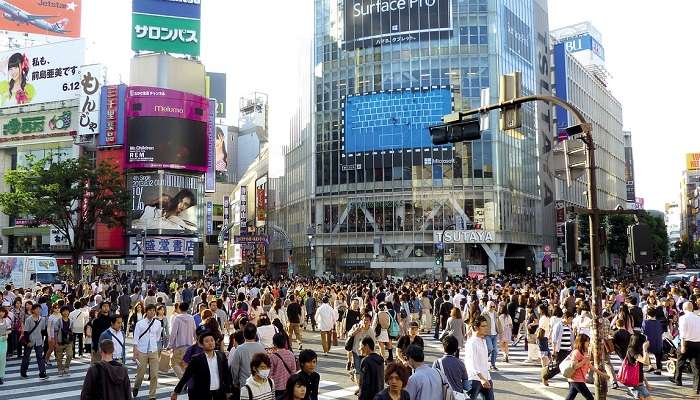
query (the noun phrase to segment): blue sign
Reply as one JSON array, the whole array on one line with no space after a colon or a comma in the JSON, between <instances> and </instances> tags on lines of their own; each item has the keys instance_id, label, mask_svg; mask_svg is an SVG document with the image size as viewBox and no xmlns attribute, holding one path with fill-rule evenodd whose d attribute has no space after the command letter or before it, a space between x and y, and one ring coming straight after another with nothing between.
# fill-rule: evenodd
<instances>
[{"instance_id":1,"label":"blue sign","mask_svg":"<svg viewBox=\"0 0 700 400\"><path fill-rule=\"evenodd\" d=\"M102 86L100 95L99 146L105 146L124 145L125 116L125 108L126 84L114 85Z\"/></svg>"},{"instance_id":2,"label":"blue sign","mask_svg":"<svg viewBox=\"0 0 700 400\"><path fill-rule=\"evenodd\" d=\"M137 13L165 16L177 17L193 19L201 19L201 0L133 0L132 5L132 12Z\"/></svg>"},{"instance_id":3,"label":"blue sign","mask_svg":"<svg viewBox=\"0 0 700 400\"><path fill-rule=\"evenodd\" d=\"M566 58L565 43L559 43L554 46L554 53L555 93L557 97L567 102L567 81ZM566 139L567 135L564 130L568 127L568 112L562 107L556 105L556 127L557 137Z\"/></svg>"},{"instance_id":4,"label":"blue sign","mask_svg":"<svg viewBox=\"0 0 700 400\"><path fill-rule=\"evenodd\" d=\"M392 149L433 147L428 127L432 125L441 124L443 116L452 112L452 93L447 87L429 90L408 89L353 96L347 98L344 105L344 148L347 153Z\"/></svg>"},{"instance_id":5,"label":"blue sign","mask_svg":"<svg viewBox=\"0 0 700 400\"><path fill-rule=\"evenodd\" d=\"M602 60L605 59L603 46L590 35L583 35L581 36L575 37L564 40L564 45L566 52L571 53L586 50L591 50L595 54Z\"/></svg>"}]
</instances>

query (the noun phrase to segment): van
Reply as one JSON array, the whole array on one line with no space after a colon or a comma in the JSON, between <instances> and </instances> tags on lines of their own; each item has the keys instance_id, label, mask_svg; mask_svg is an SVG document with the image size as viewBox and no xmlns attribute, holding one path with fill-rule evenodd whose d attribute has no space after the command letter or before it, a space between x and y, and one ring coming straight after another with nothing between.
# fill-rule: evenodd
<instances>
[{"instance_id":1,"label":"van","mask_svg":"<svg viewBox=\"0 0 700 400\"><path fill-rule=\"evenodd\" d=\"M56 259L52 257L30 256L0 256L0 287L4 287L6 284L11 283L17 288L21 288L32 289L39 285L53 285L60 282L58 278L58 267Z\"/></svg>"}]
</instances>

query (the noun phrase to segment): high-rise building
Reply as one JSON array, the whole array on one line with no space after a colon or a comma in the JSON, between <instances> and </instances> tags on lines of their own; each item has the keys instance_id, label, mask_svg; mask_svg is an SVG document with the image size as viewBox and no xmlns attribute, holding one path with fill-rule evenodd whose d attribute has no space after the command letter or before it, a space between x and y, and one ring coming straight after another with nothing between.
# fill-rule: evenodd
<instances>
[{"instance_id":1,"label":"high-rise building","mask_svg":"<svg viewBox=\"0 0 700 400\"><path fill-rule=\"evenodd\" d=\"M680 207L681 219L680 224L681 240L692 242L700 241L700 153L688 153L686 156L686 169L682 172L681 189L681 200Z\"/></svg>"},{"instance_id":2,"label":"high-rise building","mask_svg":"<svg viewBox=\"0 0 700 400\"><path fill-rule=\"evenodd\" d=\"M546 161L551 149L549 107L532 104L523 105L523 127L507 131L499 130L495 111L490 128L482 132L481 140L444 146L432 146L427 127L440 122L443 115L480 106L481 90L490 87L489 102L497 102L499 77L504 73L522 72L523 94L549 93L549 60L547 8L545 0L440 0L400 2L392 6L389 2L362 0L315 0L313 104L313 209L310 233L315 273L373 271L394 275L455 272L524 272L537 267L536 258L545 243L554 242L554 215L553 188ZM438 247L444 246L444 265L440 262Z\"/></svg>"},{"instance_id":3,"label":"high-rise building","mask_svg":"<svg viewBox=\"0 0 700 400\"><path fill-rule=\"evenodd\" d=\"M636 203L636 190L635 181L634 164L631 131L623 131L624 139L625 167L626 195L627 208L632 209Z\"/></svg>"},{"instance_id":4,"label":"high-rise building","mask_svg":"<svg viewBox=\"0 0 700 400\"><path fill-rule=\"evenodd\" d=\"M598 207L602 209L614 209L619 205L625 206L627 200L625 163L626 159L625 138L623 131L622 106L606 86L604 62L604 51L600 34L590 23L585 22L552 31L555 74L555 86L556 96L565 100L577 107L592 126L592 134L596 146L597 184ZM567 203L584 207L587 206L587 180L585 174L567 185L566 180L557 178L556 198ZM569 126L578 123L573 116L560 107L556 107L557 130L560 131ZM570 141L569 146L583 146L579 140ZM563 149L558 145L557 150Z\"/></svg>"}]
</instances>

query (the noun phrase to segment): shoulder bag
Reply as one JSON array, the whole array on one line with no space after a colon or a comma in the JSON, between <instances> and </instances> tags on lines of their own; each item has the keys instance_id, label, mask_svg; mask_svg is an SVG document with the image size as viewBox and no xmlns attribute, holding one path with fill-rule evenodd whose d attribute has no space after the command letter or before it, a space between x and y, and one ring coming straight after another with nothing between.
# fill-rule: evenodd
<instances>
[{"instance_id":1,"label":"shoulder bag","mask_svg":"<svg viewBox=\"0 0 700 400\"><path fill-rule=\"evenodd\" d=\"M28 332L24 332L24 333L20 339L20 345L21 343L25 347L29 345L30 341L30 337L31 335L36 329L41 322L43 318L40 318L37 322L36 320L35 326Z\"/></svg>"}]
</instances>

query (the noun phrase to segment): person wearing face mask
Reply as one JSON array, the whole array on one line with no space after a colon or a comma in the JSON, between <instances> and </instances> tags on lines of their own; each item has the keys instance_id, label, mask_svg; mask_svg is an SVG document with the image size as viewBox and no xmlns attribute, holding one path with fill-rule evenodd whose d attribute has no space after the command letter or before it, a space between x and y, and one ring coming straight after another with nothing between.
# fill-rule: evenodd
<instances>
[{"instance_id":1,"label":"person wearing face mask","mask_svg":"<svg viewBox=\"0 0 700 400\"><path fill-rule=\"evenodd\" d=\"M179 394L191 378L192 380L188 393L189 399L225 400L227 393L230 393L232 385L232 378L227 363L226 357L223 352L216 350L216 339L214 333L207 331L200 335L198 340L203 349L203 353L197 355L192 358L185 371L182 377L171 394L171 399L176 400L178 392Z\"/></svg>"},{"instance_id":2,"label":"person wearing face mask","mask_svg":"<svg viewBox=\"0 0 700 400\"><path fill-rule=\"evenodd\" d=\"M241 389L240 400L275 400L274 382L269 378L271 361L268 355L264 353L257 353L253 355L250 364L251 376L246 380L246 384Z\"/></svg>"}]
</instances>

